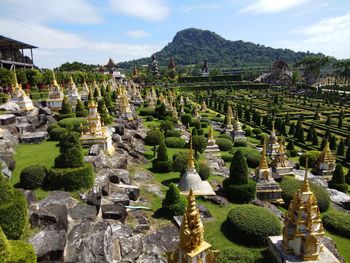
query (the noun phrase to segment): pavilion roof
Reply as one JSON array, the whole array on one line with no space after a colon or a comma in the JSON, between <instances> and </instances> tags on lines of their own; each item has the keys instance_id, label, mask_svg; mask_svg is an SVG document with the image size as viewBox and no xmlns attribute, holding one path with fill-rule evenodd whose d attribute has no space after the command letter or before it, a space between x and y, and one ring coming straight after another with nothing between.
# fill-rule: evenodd
<instances>
[{"instance_id":1,"label":"pavilion roof","mask_svg":"<svg viewBox=\"0 0 350 263\"><path fill-rule=\"evenodd\" d=\"M12 39L4 36L0 35L0 50L11 49L27 49L36 48L38 47L29 44Z\"/></svg>"}]
</instances>

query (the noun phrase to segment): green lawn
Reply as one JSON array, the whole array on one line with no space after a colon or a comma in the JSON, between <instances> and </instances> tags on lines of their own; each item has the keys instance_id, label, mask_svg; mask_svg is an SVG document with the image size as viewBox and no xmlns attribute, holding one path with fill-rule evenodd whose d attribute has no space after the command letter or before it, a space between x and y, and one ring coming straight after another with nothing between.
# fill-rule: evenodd
<instances>
[{"instance_id":1,"label":"green lawn","mask_svg":"<svg viewBox=\"0 0 350 263\"><path fill-rule=\"evenodd\" d=\"M59 152L59 147L57 146L58 142L54 141L46 141L39 144L18 144L16 148L16 152L15 156L16 166L12 176L11 181L13 185L19 183L20 175L22 169L30 165L39 164L43 165L47 168L51 168L54 164L54 159L58 156ZM35 192L38 199L44 198L48 193L38 188Z\"/></svg>"}]
</instances>

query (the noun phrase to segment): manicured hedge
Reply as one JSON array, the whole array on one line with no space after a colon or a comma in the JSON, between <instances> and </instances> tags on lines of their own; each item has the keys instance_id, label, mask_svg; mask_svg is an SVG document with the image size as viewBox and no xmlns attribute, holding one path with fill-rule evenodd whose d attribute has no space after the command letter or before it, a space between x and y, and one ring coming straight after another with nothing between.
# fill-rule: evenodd
<instances>
[{"instance_id":1,"label":"manicured hedge","mask_svg":"<svg viewBox=\"0 0 350 263\"><path fill-rule=\"evenodd\" d=\"M162 207L168 216L183 215L186 209L187 204L187 200L185 196L181 194L178 188L174 183L170 183L167 191L165 197L162 202Z\"/></svg>"},{"instance_id":2,"label":"manicured hedge","mask_svg":"<svg viewBox=\"0 0 350 263\"><path fill-rule=\"evenodd\" d=\"M62 120L66 118L75 118L76 117L75 113L68 113L66 114L59 114L58 116L59 120Z\"/></svg>"},{"instance_id":3,"label":"manicured hedge","mask_svg":"<svg viewBox=\"0 0 350 263\"><path fill-rule=\"evenodd\" d=\"M227 139L231 141L233 141L233 139L231 135L227 134L220 134L219 133L218 138L222 138Z\"/></svg>"},{"instance_id":4,"label":"manicured hedge","mask_svg":"<svg viewBox=\"0 0 350 263\"><path fill-rule=\"evenodd\" d=\"M200 176L202 180L204 180L208 179L211 173L211 171L209 165L205 162L200 162L199 165L198 173Z\"/></svg>"},{"instance_id":5,"label":"manicured hedge","mask_svg":"<svg viewBox=\"0 0 350 263\"><path fill-rule=\"evenodd\" d=\"M28 263L35 263L37 262L37 258L34 250L32 245L23 241L19 240L9 240L10 242L11 249L10 258L9 262Z\"/></svg>"},{"instance_id":6,"label":"manicured hedge","mask_svg":"<svg viewBox=\"0 0 350 263\"><path fill-rule=\"evenodd\" d=\"M222 151L226 151L230 150L233 146L233 142L227 139L223 138L218 138L217 137L216 142L221 152Z\"/></svg>"},{"instance_id":7,"label":"manicured hedge","mask_svg":"<svg viewBox=\"0 0 350 263\"><path fill-rule=\"evenodd\" d=\"M141 108L140 111L140 116L145 116L149 115L151 116L155 116L155 108Z\"/></svg>"},{"instance_id":8,"label":"manicured hedge","mask_svg":"<svg viewBox=\"0 0 350 263\"><path fill-rule=\"evenodd\" d=\"M171 160L165 161L160 161L156 159L155 158L152 162L152 171L159 173L167 173L172 171L172 162Z\"/></svg>"},{"instance_id":9,"label":"manicured hedge","mask_svg":"<svg viewBox=\"0 0 350 263\"><path fill-rule=\"evenodd\" d=\"M250 178L249 178L247 184L242 184L238 185L230 183L229 179L225 179L223 182L223 187L226 193L229 200L236 203L247 203L254 199L256 194L256 182Z\"/></svg>"},{"instance_id":10,"label":"manicured hedge","mask_svg":"<svg viewBox=\"0 0 350 263\"><path fill-rule=\"evenodd\" d=\"M45 166L41 165L32 165L27 167L26 167L21 171L20 178L20 184L22 188L26 189L30 189L32 190L41 187L47 172Z\"/></svg>"},{"instance_id":11,"label":"manicured hedge","mask_svg":"<svg viewBox=\"0 0 350 263\"><path fill-rule=\"evenodd\" d=\"M168 137L181 137L181 132L178 130L173 129L171 130L167 130L165 136Z\"/></svg>"},{"instance_id":12,"label":"manicured hedge","mask_svg":"<svg viewBox=\"0 0 350 263\"><path fill-rule=\"evenodd\" d=\"M27 205L26 200L23 194L14 188L12 196L10 199L5 200L5 202L0 204L0 226L3 230L8 239L18 239L22 234L26 223L27 217Z\"/></svg>"},{"instance_id":13,"label":"manicured hedge","mask_svg":"<svg viewBox=\"0 0 350 263\"><path fill-rule=\"evenodd\" d=\"M66 128L70 127L75 131L80 133L82 130L81 131L81 126L87 126L88 124L88 122L86 118L67 118L60 120L57 124L61 127Z\"/></svg>"},{"instance_id":14,"label":"manicured hedge","mask_svg":"<svg viewBox=\"0 0 350 263\"><path fill-rule=\"evenodd\" d=\"M233 155L228 153L221 153L221 155L222 159L226 162L231 162L233 157Z\"/></svg>"},{"instance_id":15,"label":"manicured hedge","mask_svg":"<svg viewBox=\"0 0 350 263\"><path fill-rule=\"evenodd\" d=\"M231 247L229 248L225 248L221 250L216 262L219 263L252 263L256 262L254 255L249 251L249 250L236 247Z\"/></svg>"},{"instance_id":16,"label":"manicured hedge","mask_svg":"<svg viewBox=\"0 0 350 263\"><path fill-rule=\"evenodd\" d=\"M248 245L259 246L266 246L268 236L273 236L281 234L281 224L278 218L274 215L263 208L249 204L245 205L238 206L229 211L227 218L228 223L230 227L231 233L235 238L243 243Z\"/></svg>"},{"instance_id":17,"label":"manicured hedge","mask_svg":"<svg viewBox=\"0 0 350 263\"><path fill-rule=\"evenodd\" d=\"M307 152L302 154L299 159L299 164L304 167L305 167L306 158L308 158L308 167L314 167L317 161L318 156L320 152L318 151L309 151Z\"/></svg>"},{"instance_id":18,"label":"manicured hedge","mask_svg":"<svg viewBox=\"0 0 350 263\"><path fill-rule=\"evenodd\" d=\"M284 176L281 182L280 186L283 191L282 193L282 197L285 203L286 207L288 207L290 203L293 198L294 193L302 186L303 182L297 180L293 177L289 176ZM330 198L328 192L321 186L317 184L310 182L310 187L312 192L314 193L317 200L318 206L321 212L325 211L329 208L330 204Z\"/></svg>"},{"instance_id":19,"label":"manicured hedge","mask_svg":"<svg viewBox=\"0 0 350 263\"><path fill-rule=\"evenodd\" d=\"M50 140L55 141L59 141L61 136L68 131L66 130L68 129L66 129L62 127L58 127L53 129L52 128L49 132L50 138Z\"/></svg>"},{"instance_id":20,"label":"manicured hedge","mask_svg":"<svg viewBox=\"0 0 350 263\"><path fill-rule=\"evenodd\" d=\"M243 139L236 139L235 138L233 147L247 147L247 141Z\"/></svg>"},{"instance_id":21,"label":"manicured hedge","mask_svg":"<svg viewBox=\"0 0 350 263\"><path fill-rule=\"evenodd\" d=\"M229 153L234 154L237 150L241 150L245 158L246 158L247 164L250 168L256 168L259 164L261 157L261 155L258 150L254 149L250 147L235 147L229 151L231 152Z\"/></svg>"},{"instance_id":22,"label":"manicured hedge","mask_svg":"<svg viewBox=\"0 0 350 263\"><path fill-rule=\"evenodd\" d=\"M44 181L44 185L46 189L52 190L56 190L63 189L67 191L73 191L78 190L84 188L92 188L94 181L94 176L91 164L86 164L82 167L74 168L52 168L48 173Z\"/></svg>"},{"instance_id":23,"label":"manicured hedge","mask_svg":"<svg viewBox=\"0 0 350 263\"><path fill-rule=\"evenodd\" d=\"M166 146L170 148L186 148L186 143L185 139L177 137L167 137L165 140Z\"/></svg>"},{"instance_id":24,"label":"manicured hedge","mask_svg":"<svg viewBox=\"0 0 350 263\"><path fill-rule=\"evenodd\" d=\"M328 230L334 232L334 233L342 236L348 238L350 238L350 218L349 214L345 213L332 209L332 210L324 214L323 219L322 217L324 227Z\"/></svg>"}]
</instances>

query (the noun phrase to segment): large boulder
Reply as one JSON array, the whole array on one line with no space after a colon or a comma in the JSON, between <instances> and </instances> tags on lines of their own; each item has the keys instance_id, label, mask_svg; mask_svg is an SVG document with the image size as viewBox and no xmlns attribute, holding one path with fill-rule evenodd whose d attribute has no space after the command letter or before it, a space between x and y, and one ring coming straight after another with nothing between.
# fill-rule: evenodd
<instances>
[{"instance_id":1,"label":"large boulder","mask_svg":"<svg viewBox=\"0 0 350 263\"><path fill-rule=\"evenodd\" d=\"M0 115L0 125L4 125L3 126L15 123L16 121L16 116L13 114L2 114L4 115Z\"/></svg>"},{"instance_id":2,"label":"large boulder","mask_svg":"<svg viewBox=\"0 0 350 263\"><path fill-rule=\"evenodd\" d=\"M126 184L130 184L130 179L129 172L125 169L113 169L113 171L109 170L110 171L109 178L110 182L115 184L122 183Z\"/></svg>"},{"instance_id":3,"label":"large boulder","mask_svg":"<svg viewBox=\"0 0 350 263\"><path fill-rule=\"evenodd\" d=\"M98 215L99 210L100 210L102 194L101 192L93 191L93 190L89 192L87 196L87 200L86 201L88 205L93 206L96 208L96 212Z\"/></svg>"},{"instance_id":4,"label":"large boulder","mask_svg":"<svg viewBox=\"0 0 350 263\"><path fill-rule=\"evenodd\" d=\"M127 238L121 238L120 240L121 254L123 258L123 260L131 262L134 262L141 254L143 250L143 239L141 234L137 234Z\"/></svg>"},{"instance_id":5,"label":"large boulder","mask_svg":"<svg viewBox=\"0 0 350 263\"><path fill-rule=\"evenodd\" d=\"M20 123L14 126L17 128L19 134L21 134L30 133L35 131L35 126L33 124L26 122L22 122L24 123Z\"/></svg>"},{"instance_id":6,"label":"large boulder","mask_svg":"<svg viewBox=\"0 0 350 263\"><path fill-rule=\"evenodd\" d=\"M63 261L63 257L66 241L66 232L63 230L42 230L30 238L29 241L33 246L37 257L38 261L47 261L54 260Z\"/></svg>"},{"instance_id":7,"label":"large boulder","mask_svg":"<svg viewBox=\"0 0 350 263\"><path fill-rule=\"evenodd\" d=\"M327 190L330 196L331 201L337 205L342 207L343 208L350 211L350 196L344 193L334 189L328 188L327 189Z\"/></svg>"},{"instance_id":8,"label":"large boulder","mask_svg":"<svg viewBox=\"0 0 350 263\"><path fill-rule=\"evenodd\" d=\"M136 261L136 263L166 263L169 261L166 258L158 254L154 253L148 253L146 254L144 253L140 255Z\"/></svg>"},{"instance_id":9,"label":"large boulder","mask_svg":"<svg viewBox=\"0 0 350 263\"><path fill-rule=\"evenodd\" d=\"M49 116L53 114L51 110L47 107L40 107L39 110L39 114L43 114Z\"/></svg>"},{"instance_id":10,"label":"large boulder","mask_svg":"<svg viewBox=\"0 0 350 263\"><path fill-rule=\"evenodd\" d=\"M3 110L11 112L18 111L20 110L20 108L17 103L10 101L9 101L1 105L0 106L0 110Z\"/></svg>"},{"instance_id":11,"label":"large boulder","mask_svg":"<svg viewBox=\"0 0 350 263\"><path fill-rule=\"evenodd\" d=\"M20 136L20 142L22 143L26 143L30 144L35 143L33 144L39 143L46 140L49 136L47 132L29 132Z\"/></svg>"},{"instance_id":12,"label":"large boulder","mask_svg":"<svg viewBox=\"0 0 350 263\"><path fill-rule=\"evenodd\" d=\"M123 206L125 205L117 204L103 204L105 205L101 205L102 217L102 218L106 219L110 219L117 220L123 223L124 223L127 216L127 212L125 207Z\"/></svg>"},{"instance_id":13,"label":"large boulder","mask_svg":"<svg viewBox=\"0 0 350 263\"><path fill-rule=\"evenodd\" d=\"M115 133L116 133L121 136L123 136L125 131L125 129L124 125L120 124L119 124L115 126Z\"/></svg>"},{"instance_id":14,"label":"large boulder","mask_svg":"<svg viewBox=\"0 0 350 263\"><path fill-rule=\"evenodd\" d=\"M36 202L36 197L35 192L31 190L19 189L23 194L25 197L27 201L28 205L30 205Z\"/></svg>"},{"instance_id":15,"label":"large boulder","mask_svg":"<svg viewBox=\"0 0 350 263\"><path fill-rule=\"evenodd\" d=\"M85 204L79 204L74 207L67 210L70 217L74 220L95 220L97 213L96 207L94 206L89 205Z\"/></svg>"}]
</instances>

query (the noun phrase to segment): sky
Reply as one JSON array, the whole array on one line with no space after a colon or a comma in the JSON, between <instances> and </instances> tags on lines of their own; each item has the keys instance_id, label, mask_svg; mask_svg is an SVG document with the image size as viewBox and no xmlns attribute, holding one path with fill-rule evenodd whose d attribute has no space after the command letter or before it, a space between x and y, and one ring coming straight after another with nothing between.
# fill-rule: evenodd
<instances>
[{"instance_id":1,"label":"sky","mask_svg":"<svg viewBox=\"0 0 350 263\"><path fill-rule=\"evenodd\" d=\"M229 40L243 40L277 48L287 48L297 51L321 52L339 59L350 58L350 0L344 0L0 0L0 34L39 47L34 50L34 62L38 67L49 68L57 67L63 63L77 61L90 64L106 64L110 56L116 62L125 61L150 56L170 42L178 31L191 27L210 30Z\"/></svg>"}]
</instances>

